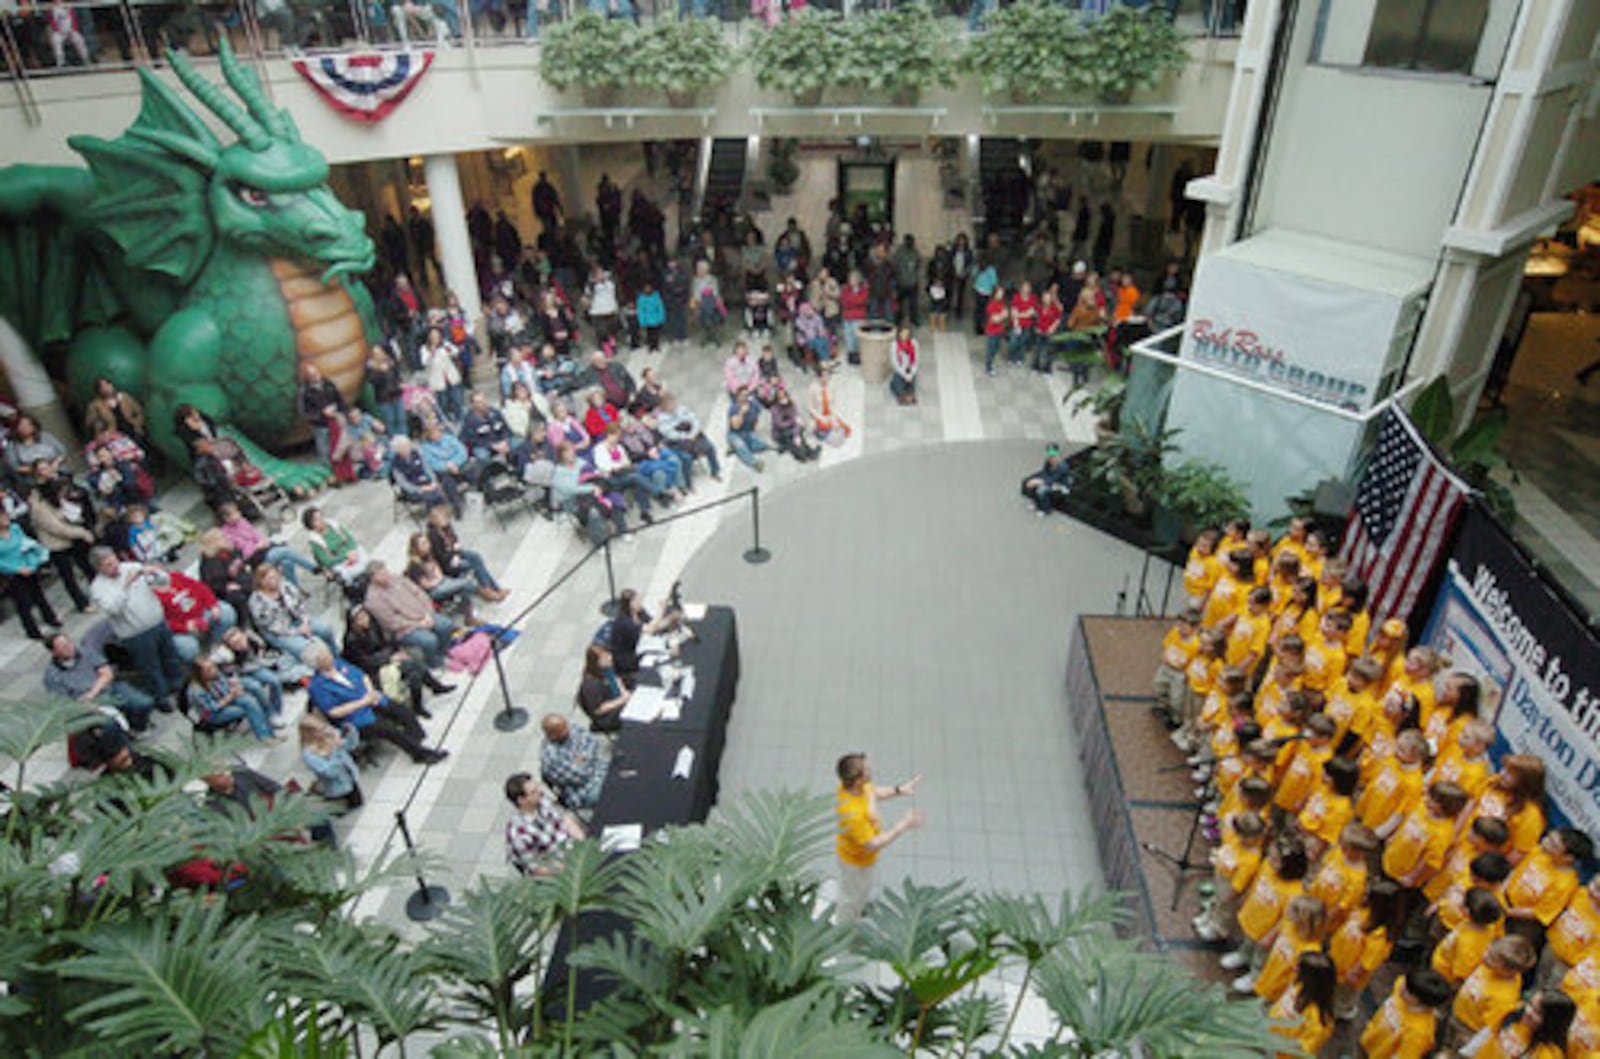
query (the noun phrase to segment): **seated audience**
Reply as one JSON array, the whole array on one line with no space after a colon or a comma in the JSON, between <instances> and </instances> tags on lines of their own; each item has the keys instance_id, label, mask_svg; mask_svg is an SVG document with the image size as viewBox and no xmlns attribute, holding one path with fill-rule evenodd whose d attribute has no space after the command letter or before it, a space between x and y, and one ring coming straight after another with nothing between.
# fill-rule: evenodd
<instances>
[{"instance_id":1,"label":"seated audience","mask_svg":"<svg viewBox=\"0 0 1600 1059\"><path fill-rule=\"evenodd\" d=\"M456 686L439 681L431 671L377 621L365 605L358 605L349 612L342 656L362 669L385 695L395 701L405 700L417 716L427 719L432 716L425 703L422 692L426 689L440 695L454 691Z\"/></svg>"},{"instance_id":2,"label":"seated audience","mask_svg":"<svg viewBox=\"0 0 1600 1059\"><path fill-rule=\"evenodd\" d=\"M375 621L402 645L420 652L422 660L429 669L437 669L445 663L445 653L453 638L456 626L449 616L438 612L428 594L408 578L396 576L383 562L374 560L368 567L368 585L364 605Z\"/></svg>"},{"instance_id":3,"label":"seated audience","mask_svg":"<svg viewBox=\"0 0 1600 1059\"><path fill-rule=\"evenodd\" d=\"M364 575L368 559L365 551L356 540L353 533L339 522L329 519L320 508L310 507L302 514L302 523L308 534L313 559L318 568L337 578L345 587L357 584Z\"/></svg>"},{"instance_id":4,"label":"seated audience","mask_svg":"<svg viewBox=\"0 0 1600 1059\"><path fill-rule=\"evenodd\" d=\"M275 564L288 580L298 587L297 569L316 573L317 567L313 561L286 544L274 541L263 534L245 518L237 505L224 504L218 512L218 526L237 554L253 567L265 562Z\"/></svg>"},{"instance_id":5,"label":"seated audience","mask_svg":"<svg viewBox=\"0 0 1600 1059\"><path fill-rule=\"evenodd\" d=\"M396 746L418 764L434 765L448 757L448 751L425 746L426 736L415 716L407 707L388 700L353 663L336 657L325 644L311 643L300 658L313 672L307 691L311 707L333 725L351 724L365 739L378 739Z\"/></svg>"},{"instance_id":6,"label":"seated audience","mask_svg":"<svg viewBox=\"0 0 1600 1059\"><path fill-rule=\"evenodd\" d=\"M462 546L447 506L440 504L432 507L428 512L426 530L433 558L448 577L470 577L477 586L479 597L490 602L499 602L508 597L510 593L500 586L490 572L480 553Z\"/></svg>"},{"instance_id":7,"label":"seated audience","mask_svg":"<svg viewBox=\"0 0 1600 1059\"><path fill-rule=\"evenodd\" d=\"M566 809L577 811L592 809L597 802L607 774L608 760L603 754L601 741L588 731L573 728L564 716L547 713L542 722L544 742L541 752L541 779Z\"/></svg>"},{"instance_id":8,"label":"seated audience","mask_svg":"<svg viewBox=\"0 0 1600 1059\"><path fill-rule=\"evenodd\" d=\"M46 694L61 699L68 699L116 710L126 721L132 732L148 731L155 700L143 690L118 676L117 672L100 650L87 644L79 647L67 633L57 632L44 639L51 658L44 671L43 684Z\"/></svg>"},{"instance_id":9,"label":"seated audience","mask_svg":"<svg viewBox=\"0 0 1600 1059\"><path fill-rule=\"evenodd\" d=\"M93 530L94 510L88 494L69 480L55 479L41 482L30 495L29 504L32 523L39 542L48 550L50 561L67 593L80 613L89 612L92 608L78 575L90 581L95 574L88 558L90 548L97 540Z\"/></svg>"},{"instance_id":10,"label":"seated audience","mask_svg":"<svg viewBox=\"0 0 1600 1059\"><path fill-rule=\"evenodd\" d=\"M296 585L285 580L277 567L268 562L257 566L252 576L252 590L247 602L252 624L268 644L290 657L299 658L313 639L321 641L332 649L334 645L333 630L327 622L311 615L305 595Z\"/></svg>"},{"instance_id":11,"label":"seated audience","mask_svg":"<svg viewBox=\"0 0 1600 1059\"><path fill-rule=\"evenodd\" d=\"M184 694L188 713L195 722L221 728L239 720L246 721L256 739L279 744L284 740L274 732L281 724L254 695L239 680L224 676L210 657L201 656L194 660Z\"/></svg>"},{"instance_id":12,"label":"seated audience","mask_svg":"<svg viewBox=\"0 0 1600 1059\"><path fill-rule=\"evenodd\" d=\"M469 576L450 577L446 575L432 552L428 535L423 532L416 532L411 535L408 543L406 577L424 590L437 606L447 607L459 604L469 605L470 598L476 591L476 586ZM469 609L467 621L473 623Z\"/></svg>"},{"instance_id":13,"label":"seated audience","mask_svg":"<svg viewBox=\"0 0 1600 1059\"><path fill-rule=\"evenodd\" d=\"M408 438L402 436L394 439L392 447L393 458L390 468L390 479L403 498L409 501L431 504L442 502L447 503L458 518L462 512L459 487L454 477L436 475Z\"/></svg>"},{"instance_id":14,"label":"seated audience","mask_svg":"<svg viewBox=\"0 0 1600 1059\"><path fill-rule=\"evenodd\" d=\"M530 450L527 442L516 436L501 410L490 405L486 396L481 391L473 391L469 400L469 406L461 428L461 438L465 443L472 459L485 464L491 461L503 463L519 475L530 458Z\"/></svg>"},{"instance_id":15,"label":"seated audience","mask_svg":"<svg viewBox=\"0 0 1600 1059\"><path fill-rule=\"evenodd\" d=\"M1044 516L1057 509L1058 504L1071 490L1071 471L1058 446L1052 443L1046 446L1044 463L1039 470L1023 481L1022 494L1033 503L1038 514Z\"/></svg>"},{"instance_id":16,"label":"seated audience","mask_svg":"<svg viewBox=\"0 0 1600 1059\"><path fill-rule=\"evenodd\" d=\"M308 710L299 721L298 732L302 761L314 776L312 792L329 801L343 801L346 811L358 808L365 802L360 784L360 773L352 755L360 743L359 731L349 721L337 728L325 719L321 713Z\"/></svg>"},{"instance_id":17,"label":"seated audience","mask_svg":"<svg viewBox=\"0 0 1600 1059\"><path fill-rule=\"evenodd\" d=\"M670 392L662 393L656 419L656 427L669 447L687 456L691 464L696 457L705 459L713 480L721 481L719 460L716 448L704 434L697 418L691 409L681 405Z\"/></svg>"}]
</instances>

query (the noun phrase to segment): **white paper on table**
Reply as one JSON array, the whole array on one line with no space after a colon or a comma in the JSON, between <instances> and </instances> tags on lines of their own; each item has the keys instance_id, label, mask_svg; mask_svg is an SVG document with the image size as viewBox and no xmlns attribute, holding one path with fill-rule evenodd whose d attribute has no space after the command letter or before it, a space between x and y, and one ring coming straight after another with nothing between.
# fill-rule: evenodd
<instances>
[{"instance_id":1,"label":"white paper on table","mask_svg":"<svg viewBox=\"0 0 1600 1059\"><path fill-rule=\"evenodd\" d=\"M671 774L673 778L689 779L694 765L695 753L692 747L684 746L679 751Z\"/></svg>"},{"instance_id":2,"label":"white paper on table","mask_svg":"<svg viewBox=\"0 0 1600 1059\"><path fill-rule=\"evenodd\" d=\"M707 611L707 605L702 603L685 604L683 609L685 618L690 621L699 621L705 618Z\"/></svg>"},{"instance_id":3,"label":"white paper on table","mask_svg":"<svg viewBox=\"0 0 1600 1059\"><path fill-rule=\"evenodd\" d=\"M680 703L685 703L691 700L694 694L695 686L695 677L692 669L687 669L683 672L680 690L677 698Z\"/></svg>"},{"instance_id":4,"label":"white paper on table","mask_svg":"<svg viewBox=\"0 0 1600 1059\"><path fill-rule=\"evenodd\" d=\"M666 638L658 634L647 634L640 637L637 645L636 652L641 657L648 654L670 654L671 646Z\"/></svg>"},{"instance_id":5,"label":"white paper on table","mask_svg":"<svg viewBox=\"0 0 1600 1059\"><path fill-rule=\"evenodd\" d=\"M681 713L681 703L676 700L668 699L664 701L659 720L671 722L679 720Z\"/></svg>"},{"instance_id":6,"label":"white paper on table","mask_svg":"<svg viewBox=\"0 0 1600 1059\"><path fill-rule=\"evenodd\" d=\"M659 717L666 703L663 689L654 686L642 685L636 687L622 710L622 719L643 723L653 722Z\"/></svg>"},{"instance_id":7,"label":"white paper on table","mask_svg":"<svg viewBox=\"0 0 1600 1059\"><path fill-rule=\"evenodd\" d=\"M603 829L601 836L602 849L608 852L626 852L636 850L641 846L643 834L642 824L633 824L609 825Z\"/></svg>"}]
</instances>

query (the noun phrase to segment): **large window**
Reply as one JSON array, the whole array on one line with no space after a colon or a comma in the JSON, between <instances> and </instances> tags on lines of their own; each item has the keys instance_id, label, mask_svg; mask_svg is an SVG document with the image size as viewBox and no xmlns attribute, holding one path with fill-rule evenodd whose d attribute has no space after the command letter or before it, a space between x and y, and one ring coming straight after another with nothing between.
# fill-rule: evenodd
<instances>
[{"instance_id":1,"label":"large window","mask_svg":"<svg viewBox=\"0 0 1600 1059\"><path fill-rule=\"evenodd\" d=\"M1377 0L1366 45L1363 66L1395 68L1431 73L1471 73L1489 12L1489 0Z\"/></svg>"}]
</instances>

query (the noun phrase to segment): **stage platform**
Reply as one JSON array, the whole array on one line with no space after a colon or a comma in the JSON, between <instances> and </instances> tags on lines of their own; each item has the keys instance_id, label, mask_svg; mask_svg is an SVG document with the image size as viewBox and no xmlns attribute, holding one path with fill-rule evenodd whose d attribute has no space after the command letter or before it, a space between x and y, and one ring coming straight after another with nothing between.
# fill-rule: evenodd
<instances>
[{"instance_id":1,"label":"stage platform","mask_svg":"<svg viewBox=\"0 0 1600 1059\"><path fill-rule=\"evenodd\" d=\"M1160 641L1172 619L1084 616L1076 622L1069 647L1067 685L1070 712L1077 734L1106 886L1127 894L1132 917L1128 932L1179 959L1195 973L1211 981L1226 980L1214 957L1215 949L1195 939L1189 922L1201 908L1197 885L1211 876L1205 860L1209 848L1203 836L1195 833L1188 857L1200 867L1183 879L1175 909L1172 902L1180 873L1172 863L1148 850L1153 847L1181 858L1198 806L1188 768L1161 721L1152 712L1152 679L1159 657Z\"/></svg>"}]
</instances>

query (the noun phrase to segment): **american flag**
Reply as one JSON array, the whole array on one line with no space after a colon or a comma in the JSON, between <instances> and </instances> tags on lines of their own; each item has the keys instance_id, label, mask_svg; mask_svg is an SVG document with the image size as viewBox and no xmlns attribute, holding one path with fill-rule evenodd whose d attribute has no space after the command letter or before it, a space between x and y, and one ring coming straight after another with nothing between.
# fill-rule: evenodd
<instances>
[{"instance_id":1,"label":"american flag","mask_svg":"<svg viewBox=\"0 0 1600 1059\"><path fill-rule=\"evenodd\" d=\"M1392 407L1385 413L1376 447L1359 482L1355 505L1346 528L1340 556L1349 564L1350 572L1369 584L1369 608L1376 623L1391 617L1408 618L1420 592L1443 554L1468 488L1444 466L1404 414Z\"/></svg>"}]
</instances>

